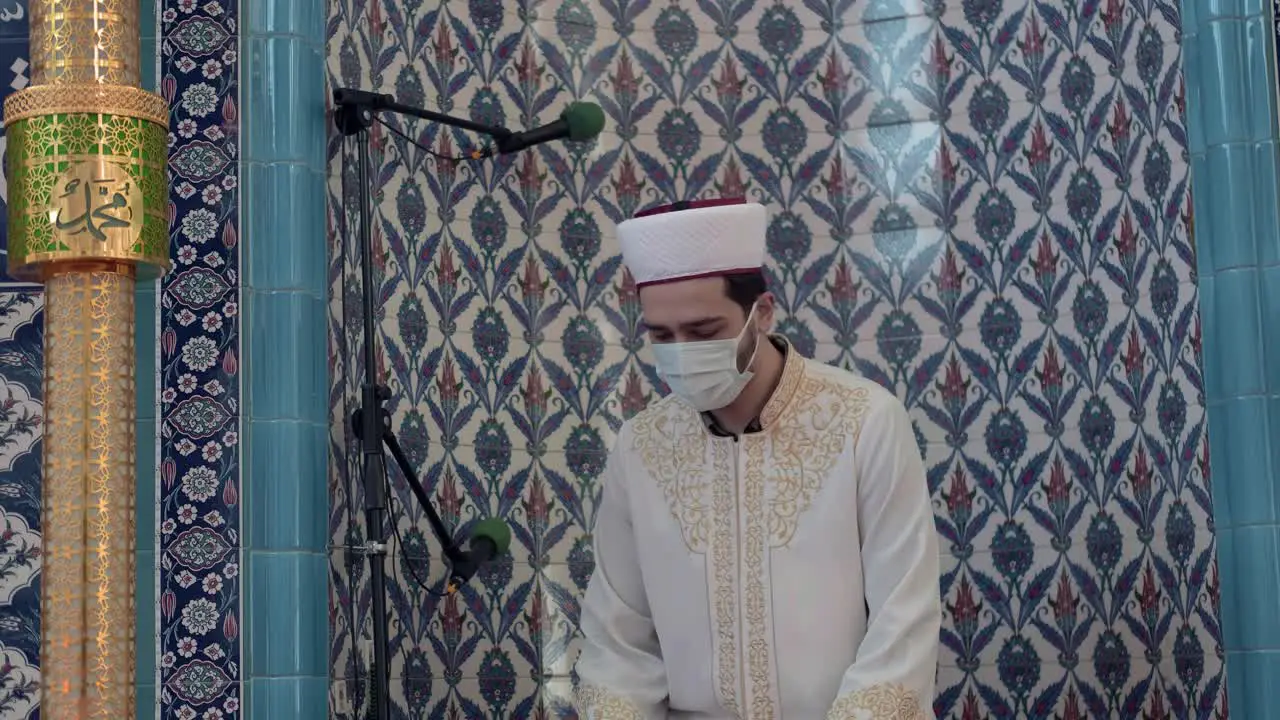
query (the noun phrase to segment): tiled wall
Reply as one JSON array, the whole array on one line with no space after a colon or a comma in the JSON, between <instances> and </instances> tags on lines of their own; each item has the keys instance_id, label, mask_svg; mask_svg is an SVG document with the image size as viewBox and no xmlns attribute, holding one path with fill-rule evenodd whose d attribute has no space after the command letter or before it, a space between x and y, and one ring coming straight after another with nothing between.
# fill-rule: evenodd
<instances>
[{"instance_id":1,"label":"tiled wall","mask_svg":"<svg viewBox=\"0 0 1280 720\"><path fill-rule=\"evenodd\" d=\"M438 601L413 576L439 577L436 547L401 479L393 480L400 530L391 595L394 701L411 716L453 710L466 717L528 717L536 707L561 711L576 646L577 601L591 568L589 540L604 453L618 424L660 391L637 327L637 297L618 261L612 226L642 206L697 196L746 194L771 206L772 285L787 316L779 328L819 359L848 366L892 388L909 406L928 467L944 549L945 624L936 709L942 718L1178 716L1226 714L1200 342L1176 0L1086 2L862 0L443 4L416 0L332 0L329 13L329 84L393 92L402 101L518 127L547 122L573 97L602 103L610 126L592 148L552 144L514 158L478 164L445 162L381 128L373 134L381 369L392 385L395 429L451 525L499 515L515 527L512 559L485 572L458 597ZM331 713L353 719L368 702L369 598L366 564L348 550L364 536L354 444L341 423L359 373L356 266L344 241L355 191L352 148L334 136L330 145L332 423ZM388 122L445 157L464 154L472 139L422 123Z\"/></svg>"},{"instance_id":2,"label":"tiled wall","mask_svg":"<svg viewBox=\"0 0 1280 720\"><path fill-rule=\"evenodd\" d=\"M169 160L172 271L161 280L156 307L159 335L156 384L161 431L147 450L159 458L159 472L154 481L160 562L155 568L159 599L156 643L149 656L158 658L158 700L147 715L164 719L204 716L232 719L241 717L244 671L242 630L248 622L242 609L244 528L242 512L249 490L243 482L244 389L241 274L244 231L241 216L241 123L240 26L243 21L236 0L159 0L160 92L171 105Z\"/></svg>"},{"instance_id":3,"label":"tiled wall","mask_svg":"<svg viewBox=\"0 0 1280 720\"><path fill-rule=\"evenodd\" d=\"M40 521L41 464L40 451L43 426L42 380L43 374L43 296L39 286L18 283L7 274L7 251L0 272L0 524L0 640L0 658L6 671L0 675L0 712L25 718L38 704ZM29 85L28 21L25 1L0 3L0 98ZM7 248L7 229L0 224L0 249ZM7 185L2 185L1 201L7 199ZM0 135L0 150L5 140ZM7 203L0 210L7 212Z\"/></svg>"},{"instance_id":4,"label":"tiled wall","mask_svg":"<svg viewBox=\"0 0 1280 720\"><path fill-rule=\"evenodd\" d=\"M0 712L25 718L38 704L39 611L41 444L43 429L42 376L43 296L38 286L18 283L7 274L7 251L0 272L0 526L0 630L0 658L6 671L0 674ZM29 84L28 23L25 1L0 3L0 99ZM7 229L0 224L0 250L7 248ZM7 186L0 182L0 203L7 199ZM0 135L0 152L5 146L4 135ZM0 213L7 212L7 204L2 204Z\"/></svg>"},{"instance_id":5,"label":"tiled wall","mask_svg":"<svg viewBox=\"0 0 1280 720\"><path fill-rule=\"evenodd\" d=\"M1280 591L1280 366L1275 327L1280 314L1280 157L1276 119L1276 28L1271 0L1245 0L1214 4L1183 0L1187 67L1189 148L1195 183L1196 232L1202 309L1205 317L1204 391L1212 428L1213 487L1221 563L1221 609L1232 713L1238 718L1273 717L1277 701L1276 678L1280 676L1280 619L1276 599Z\"/></svg>"}]
</instances>

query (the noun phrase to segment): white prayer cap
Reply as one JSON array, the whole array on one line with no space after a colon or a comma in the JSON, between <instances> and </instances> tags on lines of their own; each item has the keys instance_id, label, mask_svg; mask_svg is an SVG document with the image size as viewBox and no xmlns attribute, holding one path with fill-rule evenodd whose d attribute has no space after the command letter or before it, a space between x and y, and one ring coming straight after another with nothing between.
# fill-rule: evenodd
<instances>
[{"instance_id":1,"label":"white prayer cap","mask_svg":"<svg viewBox=\"0 0 1280 720\"><path fill-rule=\"evenodd\" d=\"M630 271L638 287L681 280L757 272L763 267L766 248L767 214L764 206L739 199L726 199L676 203L640 212L633 219L622 222L617 230L624 263Z\"/></svg>"}]
</instances>

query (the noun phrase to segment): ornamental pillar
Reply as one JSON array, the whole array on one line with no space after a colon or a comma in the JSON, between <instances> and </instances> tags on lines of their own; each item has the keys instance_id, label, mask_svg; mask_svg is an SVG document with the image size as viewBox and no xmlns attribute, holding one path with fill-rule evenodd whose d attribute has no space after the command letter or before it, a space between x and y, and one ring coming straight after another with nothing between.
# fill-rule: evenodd
<instances>
[{"instance_id":1,"label":"ornamental pillar","mask_svg":"<svg viewBox=\"0 0 1280 720\"><path fill-rule=\"evenodd\" d=\"M138 0L30 0L31 86L8 97L3 107L8 139L8 227L10 274L45 284L45 427L43 450L41 627L42 719L133 718L135 710L135 394L134 293L136 280L155 277L168 270L167 151L168 108L163 99L139 88L140 46Z\"/></svg>"}]
</instances>

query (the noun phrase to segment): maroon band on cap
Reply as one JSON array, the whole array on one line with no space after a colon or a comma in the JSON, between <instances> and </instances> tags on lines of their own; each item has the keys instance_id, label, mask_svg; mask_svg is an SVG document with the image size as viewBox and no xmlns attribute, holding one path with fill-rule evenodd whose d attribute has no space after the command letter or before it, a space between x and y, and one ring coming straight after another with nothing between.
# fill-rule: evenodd
<instances>
[{"instance_id":1,"label":"maroon band on cap","mask_svg":"<svg viewBox=\"0 0 1280 720\"><path fill-rule=\"evenodd\" d=\"M747 199L739 197L735 198L712 199L688 201L681 201L636 212L634 218L642 218L656 215L695 209L747 204Z\"/></svg>"}]
</instances>

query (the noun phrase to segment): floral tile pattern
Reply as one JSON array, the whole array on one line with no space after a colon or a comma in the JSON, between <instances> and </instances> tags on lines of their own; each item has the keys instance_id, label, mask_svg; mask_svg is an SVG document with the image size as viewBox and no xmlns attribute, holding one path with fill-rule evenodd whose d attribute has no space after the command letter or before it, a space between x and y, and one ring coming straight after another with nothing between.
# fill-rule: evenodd
<instances>
[{"instance_id":1,"label":"floral tile pattern","mask_svg":"<svg viewBox=\"0 0 1280 720\"><path fill-rule=\"evenodd\" d=\"M239 301L239 68L238 7L234 0L163 0L160 19L161 92L171 105L170 170L171 249L174 266L157 292L160 352L159 618L159 717L164 718L236 718L240 716L241 644L241 582L238 576L241 528L239 435L241 412Z\"/></svg>"},{"instance_id":2,"label":"floral tile pattern","mask_svg":"<svg viewBox=\"0 0 1280 720\"><path fill-rule=\"evenodd\" d=\"M41 462L40 443L43 430L42 376L43 366L43 295L35 290L0 286L0 717L25 718L38 716L39 688L38 654L40 641L39 606Z\"/></svg>"},{"instance_id":3,"label":"floral tile pattern","mask_svg":"<svg viewBox=\"0 0 1280 720\"><path fill-rule=\"evenodd\" d=\"M7 273L7 238L3 220L7 210L7 184L0 178L0 296L0 718L38 718L39 688L39 604L41 552L41 440L43 433L43 295L39 286L16 281ZM29 26L25 0L5 0L0 3L0 100L27 84ZM0 127L0 156L8 145Z\"/></svg>"},{"instance_id":4,"label":"floral tile pattern","mask_svg":"<svg viewBox=\"0 0 1280 720\"><path fill-rule=\"evenodd\" d=\"M391 583L393 694L401 716L572 717L563 699L577 644L578 599L593 565L588 534L599 497L597 477L617 425L663 391L640 336L637 294L617 255L613 226L643 206L708 195L746 195L770 206L770 279L785 317L780 326L806 354L856 370L894 390L909 407L926 461L944 548L942 660L935 705L938 717L1226 717L1202 376L1176 0L1115 0L1069 3L1029 0L779 0L438 3L415 0L330 0L329 83L393 93L403 102L520 128L548 122L573 98L598 101L610 119L605 135L589 146L555 144L481 164L440 159L467 155L476 139L424 123L387 117L391 127L434 149L428 154L379 126L372 132L381 373L390 381L394 426L447 522L460 529L480 517L501 516L514 527L513 557L488 569L459 596L439 601L421 587L438 577L437 546L401 478L392 478L399 537ZM365 533L354 442L344 423L362 369L353 227L355 146L334 135L330 147L332 434L332 713L356 719L368 705L369 591L365 561L351 551Z\"/></svg>"}]
</instances>

